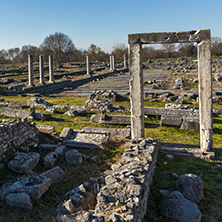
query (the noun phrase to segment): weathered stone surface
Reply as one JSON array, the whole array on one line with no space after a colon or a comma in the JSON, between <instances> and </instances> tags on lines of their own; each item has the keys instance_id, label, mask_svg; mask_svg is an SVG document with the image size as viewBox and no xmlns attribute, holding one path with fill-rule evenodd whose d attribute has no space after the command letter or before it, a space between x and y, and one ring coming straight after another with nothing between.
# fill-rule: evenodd
<instances>
[{"instance_id":1,"label":"weathered stone surface","mask_svg":"<svg viewBox=\"0 0 222 222\"><path fill-rule=\"evenodd\" d=\"M25 193L26 192L22 192L20 193L12 193L7 195L6 198L6 203L11 206L13 207L17 207L30 210L33 208L33 205L30 198L29 194Z\"/></svg>"},{"instance_id":2,"label":"weathered stone surface","mask_svg":"<svg viewBox=\"0 0 222 222\"><path fill-rule=\"evenodd\" d=\"M34 140L38 141L38 130L34 122L32 123L28 121L25 118L21 120L12 119L2 120L0 123L0 136L1 140L0 147L0 155L1 155L12 147L12 143L16 148L16 146L20 146L25 142L28 140Z\"/></svg>"},{"instance_id":3,"label":"weathered stone surface","mask_svg":"<svg viewBox=\"0 0 222 222\"><path fill-rule=\"evenodd\" d=\"M45 156L44 159L44 165L46 169L49 169L55 166L58 160L58 154L54 152L51 152Z\"/></svg>"},{"instance_id":4,"label":"weathered stone surface","mask_svg":"<svg viewBox=\"0 0 222 222\"><path fill-rule=\"evenodd\" d=\"M56 167L55 167L51 169L40 174L40 177L45 177L49 179L51 179L51 181L53 184L58 182L62 180L63 180L63 179L65 176L65 172L58 166Z\"/></svg>"},{"instance_id":5,"label":"weathered stone surface","mask_svg":"<svg viewBox=\"0 0 222 222\"><path fill-rule=\"evenodd\" d=\"M161 191L161 194L164 196L165 200L163 200L161 213L166 219L167 220L171 220L181 222L201 222L201 218L202 216L198 206L185 198L183 196L180 192L174 190L171 194L169 191Z\"/></svg>"},{"instance_id":6,"label":"weathered stone surface","mask_svg":"<svg viewBox=\"0 0 222 222\"><path fill-rule=\"evenodd\" d=\"M69 146L87 148L94 148L92 149L98 148L103 144L108 142L109 140L109 132L105 131L100 132L98 131L92 132L94 131L88 130L84 130L86 129L79 130L67 128L64 128L60 136L60 137L64 139L63 142L64 145Z\"/></svg>"},{"instance_id":7,"label":"weathered stone surface","mask_svg":"<svg viewBox=\"0 0 222 222\"><path fill-rule=\"evenodd\" d=\"M33 199L38 199L47 191L51 184L51 179L43 178L38 177L40 176L33 175L35 176L32 175L25 177L20 177L15 180L10 181L2 185L0 192L0 197L2 201L3 201L8 194L12 193L16 193L25 192L29 194Z\"/></svg>"},{"instance_id":8,"label":"weathered stone surface","mask_svg":"<svg viewBox=\"0 0 222 222\"><path fill-rule=\"evenodd\" d=\"M122 115L105 115L104 119L101 115L99 115L95 114L91 116L90 120L93 122L106 124L121 125L121 124L124 125L130 125L131 123L131 118L130 116Z\"/></svg>"},{"instance_id":9,"label":"weathered stone surface","mask_svg":"<svg viewBox=\"0 0 222 222\"><path fill-rule=\"evenodd\" d=\"M128 40L129 44L139 44L137 43L144 44L155 44L174 43L182 43L193 42L210 41L211 37L210 36L210 30L195 30L195 31L175 32L169 32L151 33L147 33L129 34L128 36Z\"/></svg>"},{"instance_id":10,"label":"weathered stone surface","mask_svg":"<svg viewBox=\"0 0 222 222\"><path fill-rule=\"evenodd\" d=\"M199 131L200 127L199 126L199 118L197 117L185 117L185 119L184 117L181 125L181 129L191 131Z\"/></svg>"},{"instance_id":11,"label":"weathered stone surface","mask_svg":"<svg viewBox=\"0 0 222 222\"><path fill-rule=\"evenodd\" d=\"M82 154L77 151L78 150L72 149L74 150L68 150L65 154L65 160L68 161L66 162L75 166L77 166L81 164L83 160Z\"/></svg>"},{"instance_id":12,"label":"weathered stone surface","mask_svg":"<svg viewBox=\"0 0 222 222\"><path fill-rule=\"evenodd\" d=\"M55 149L55 152L58 156L58 158L63 159L64 157L64 155L67 149L67 147L63 145L59 146Z\"/></svg>"},{"instance_id":13,"label":"weathered stone surface","mask_svg":"<svg viewBox=\"0 0 222 222\"><path fill-rule=\"evenodd\" d=\"M74 109L69 110L64 114L66 114L73 117L78 116L82 114L85 114L86 112L86 110L81 106L76 106L76 108Z\"/></svg>"},{"instance_id":14,"label":"weathered stone surface","mask_svg":"<svg viewBox=\"0 0 222 222\"><path fill-rule=\"evenodd\" d=\"M118 139L122 140L120 139L130 138L131 136L131 132L129 128L121 129L123 128L119 129L103 128L88 127L84 127L83 130L83 131L87 132L88 130L88 132L101 133L106 132L110 134L110 139Z\"/></svg>"},{"instance_id":15,"label":"weathered stone surface","mask_svg":"<svg viewBox=\"0 0 222 222\"><path fill-rule=\"evenodd\" d=\"M171 126L180 127L182 122L182 118L179 116L180 117L175 116L171 116L167 115L169 116L161 116L161 125L164 126Z\"/></svg>"},{"instance_id":16,"label":"weathered stone surface","mask_svg":"<svg viewBox=\"0 0 222 222\"><path fill-rule=\"evenodd\" d=\"M39 161L40 156L39 153L32 152L26 153L16 152L14 156L13 160L12 160L8 163L8 167L12 170L18 173L24 174L25 173L29 170L31 170L35 168Z\"/></svg>"},{"instance_id":17,"label":"weathered stone surface","mask_svg":"<svg viewBox=\"0 0 222 222\"><path fill-rule=\"evenodd\" d=\"M184 174L180 176L177 182L177 190L181 192L184 196L184 197L193 202L197 203L203 199L204 197L204 183L202 179L198 176L193 174Z\"/></svg>"}]
</instances>

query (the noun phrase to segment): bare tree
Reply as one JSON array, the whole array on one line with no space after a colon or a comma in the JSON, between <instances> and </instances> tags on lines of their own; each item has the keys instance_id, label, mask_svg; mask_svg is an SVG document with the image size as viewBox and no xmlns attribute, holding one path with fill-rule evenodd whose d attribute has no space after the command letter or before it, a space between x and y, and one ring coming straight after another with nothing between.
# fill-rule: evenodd
<instances>
[{"instance_id":1,"label":"bare tree","mask_svg":"<svg viewBox=\"0 0 222 222\"><path fill-rule=\"evenodd\" d=\"M0 64L6 64L8 62L7 57L7 51L5 50L0 50Z\"/></svg>"},{"instance_id":2,"label":"bare tree","mask_svg":"<svg viewBox=\"0 0 222 222\"><path fill-rule=\"evenodd\" d=\"M7 50L8 59L13 63L13 64L17 62L16 59L17 56L17 59L20 52L20 48L16 47L17 48L12 48Z\"/></svg>"},{"instance_id":3,"label":"bare tree","mask_svg":"<svg viewBox=\"0 0 222 222\"><path fill-rule=\"evenodd\" d=\"M45 38L45 39L41 45L40 44L41 51L42 49L43 54L48 55L53 55L54 61L54 65L55 63L56 67L61 67L63 62L66 62L69 57L69 55L71 52L72 54L75 49L75 47L71 39L66 35L65 34L56 32L55 34L52 34Z\"/></svg>"},{"instance_id":4,"label":"bare tree","mask_svg":"<svg viewBox=\"0 0 222 222\"><path fill-rule=\"evenodd\" d=\"M122 61L123 59L123 54L126 54L127 57L128 53L128 50L125 44L123 43L115 43L113 47L112 47L113 49L112 54L116 55L115 56L116 61Z\"/></svg>"},{"instance_id":5,"label":"bare tree","mask_svg":"<svg viewBox=\"0 0 222 222\"><path fill-rule=\"evenodd\" d=\"M169 44L162 44L162 46L163 50L167 53L168 57L168 58L172 57L173 52L177 49L176 48L175 44L171 43Z\"/></svg>"},{"instance_id":6,"label":"bare tree","mask_svg":"<svg viewBox=\"0 0 222 222\"><path fill-rule=\"evenodd\" d=\"M197 47L193 44L195 43L180 43L178 47L178 52L179 56L188 57L192 57L197 56Z\"/></svg>"},{"instance_id":7,"label":"bare tree","mask_svg":"<svg viewBox=\"0 0 222 222\"><path fill-rule=\"evenodd\" d=\"M19 62L22 63L27 63L27 58L28 54L32 55L33 59L33 61L38 61L38 57L40 53L40 51L38 47L30 45L26 45L22 46L22 47L18 56L19 58Z\"/></svg>"},{"instance_id":8,"label":"bare tree","mask_svg":"<svg viewBox=\"0 0 222 222\"><path fill-rule=\"evenodd\" d=\"M222 55L222 41L220 37L213 37L211 41L212 51L212 55L217 56Z\"/></svg>"}]
</instances>

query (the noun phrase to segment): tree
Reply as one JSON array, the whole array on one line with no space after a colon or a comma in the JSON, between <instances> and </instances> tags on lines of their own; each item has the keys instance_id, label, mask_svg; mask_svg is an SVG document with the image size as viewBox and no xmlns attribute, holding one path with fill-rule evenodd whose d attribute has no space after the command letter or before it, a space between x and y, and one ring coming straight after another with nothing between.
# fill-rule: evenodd
<instances>
[{"instance_id":1,"label":"tree","mask_svg":"<svg viewBox=\"0 0 222 222\"><path fill-rule=\"evenodd\" d=\"M162 44L163 51L164 50L167 54L168 58L172 57L173 52L176 50L175 44L171 43L167 44Z\"/></svg>"},{"instance_id":2,"label":"tree","mask_svg":"<svg viewBox=\"0 0 222 222\"><path fill-rule=\"evenodd\" d=\"M213 37L211 41L212 53L212 55L217 56L222 55L222 41L220 37Z\"/></svg>"},{"instance_id":3,"label":"tree","mask_svg":"<svg viewBox=\"0 0 222 222\"><path fill-rule=\"evenodd\" d=\"M6 64L8 62L7 59L7 51L5 50L0 50L0 64Z\"/></svg>"},{"instance_id":4,"label":"tree","mask_svg":"<svg viewBox=\"0 0 222 222\"><path fill-rule=\"evenodd\" d=\"M17 48L12 48L7 50L8 58L12 63L14 63L18 62L18 56L20 52L20 48L16 47ZM17 60L16 58L17 56Z\"/></svg>"},{"instance_id":5,"label":"tree","mask_svg":"<svg viewBox=\"0 0 222 222\"><path fill-rule=\"evenodd\" d=\"M193 57L197 56L197 47L192 43L180 43L178 47L178 53L180 56L187 57Z\"/></svg>"},{"instance_id":6,"label":"tree","mask_svg":"<svg viewBox=\"0 0 222 222\"><path fill-rule=\"evenodd\" d=\"M91 60L96 61L96 60L100 60L100 56L102 51L100 47L96 46L95 44L91 44L88 49L88 53L90 54Z\"/></svg>"},{"instance_id":7,"label":"tree","mask_svg":"<svg viewBox=\"0 0 222 222\"><path fill-rule=\"evenodd\" d=\"M121 43L114 43L116 44L112 47L113 49L112 54L116 55L115 56L116 61L123 61L123 54L126 54L127 57L128 53L128 49L125 44Z\"/></svg>"},{"instance_id":8,"label":"tree","mask_svg":"<svg viewBox=\"0 0 222 222\"><path fill-rule=\"evenodd\" d=\"M33 59L33 61L38 61L38 59L40 52L39 48L35 46L29 45L26 45L22 46L22 47L18 56L18 61L21 63L27 63L28 56L29 54L32 55Z\"/></svg>"},{"instance_id":9,"label":"tree","mask_svg":"<svg viewBox=\"0 0 222 222\"><path fill-rule=\"evenodd\" d=\"M56 32L55 34L52 34L45 38L45 39L41 45L40 46L41 49L44 55L52 55L54 59L54 63L57 68L61 67L63 62L66 62L71 52L72 54L75 49L75 47L71 39L66 35L65 34Z\"/></svg>"}]
</instances>

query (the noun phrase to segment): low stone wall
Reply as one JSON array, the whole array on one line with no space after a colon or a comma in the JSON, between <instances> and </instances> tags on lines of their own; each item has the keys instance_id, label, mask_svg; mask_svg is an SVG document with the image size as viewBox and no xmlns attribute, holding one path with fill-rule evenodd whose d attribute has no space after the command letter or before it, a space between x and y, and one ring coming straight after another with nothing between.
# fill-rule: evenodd
<instances>
[{"instance_id":1,"label":"low stone wall","mask_svg":"<svg viewBox=\"0 0 222 222\"><path fill-rule=\"evenodd\" d=\"M129 147L130 148L125 149L123 155L118 164L113 164L111 167L112 170L107 170L104 174L105 179L99 178L91 181L91 186L96 187L99 191L96 197L96 204L95 209L82 211L77 209L73 206L73 195L76 191L78 193L74 195L85 195L84 189L85 183L67 193L68 198L59 206L58 210L57 221L61 222L66 221L73 221L90 222L99 221L103 222L107 221L132 222L141 222L146 213L148 197L150 192L150 186L155 170L158 147L157 142L153 139L149 138L138 142L132 142ZM82 206L80 209L84 209Z\"/></svg>"},{"instance_id":2,"label":"low stone wall","mask_svg":"<svg viewBox=\"0 0 222 222\"><path fill-rule=\"evenodd\" d=\"M8 150L13 146L19 146L25 142L29 139L32 139L36 137L38 133L38 130L35 124L28 121L26 119L22 120L11 119L9 120L4 120L0 122L0 155L1 155Z\"/></svg>"}]
</instances>

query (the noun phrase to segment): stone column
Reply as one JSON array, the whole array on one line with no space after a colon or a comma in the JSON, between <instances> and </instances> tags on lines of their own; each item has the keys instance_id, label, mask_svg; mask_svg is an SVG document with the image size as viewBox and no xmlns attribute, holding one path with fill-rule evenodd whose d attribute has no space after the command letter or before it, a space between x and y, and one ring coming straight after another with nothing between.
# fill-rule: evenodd
<instances>
[{"instance_id":1,"label":"stone column","mask_svg":"<svg viewBox=\"0 0 222 222\"><path fill-rule=\"evenodd\" d=\"M124 68L127 68L126 59L126 55L125 54L123 55L124 61Z\"/></svg>"},{"instance_id":2,"label":"stone column","mask_svg":"<svg viewBox=\"0 0 222 222\"><path fill-rule=\"evenodd\" d=\"M32 55L28 55L28 81L29 81L28 85L29 87L33 87L34 86L33 81L33 64Z\"/></svg>"},{"instance_id":3,"label":"stone column","mask_svg":"<svg viewBox=\"0 0 222 222\"><path fill-rule=\"evenodd\" d=\"M139 139L144 138L144 100L143 79L142 58L141 52L142 54L142 45L140 44L133 44L129 45L129 58L130 76L130 80L129 84L130 88L130 92L131 112L131 129L132 139Z\"/></svg>"},{"instance_id":4,"label":"stone column","mask_svg":"<svg viewBox=\"0 0 222 222\"><path fill-rule=\"evenodd\" d=\"M86 75L88 76L92 76L90 73L90 55L88 54L86 54L86 61L87 71Z\"/></svg>"},{"instance_id":5,"label":"stone column","mask_svg":"<svg viewBox=\"0 0 222 222\"><path fill-rule=\"evenodd\" d=\"M114 72L116 70L115 61L115 57L116 56L112 55L112 67Z\"/></svg>"},{"instance_id":6,"label":"stone column","mask_svg":"<svg viewBox=\"0 0 222 222\"><path fill-rule=\"evenodd\" d=\"M40 76L39 81L40 84L45 84L44 79L44 66L43 57L41 54L39 57L39 72Z\"/></svg>"},{"instance_id":7,"label":"stone column","mask_svg":"<svg viewBox=\"0 0 222 222\"><path fill-rule=\"evenodd\" d=\"M113 66L112 59L112 55L110 55L110 70L113 71Z\"/></svg>"},{"instance_id":8,"label":"stone column","mask_svg":"<svg viewBox=\"0 0 222 222\"><path fill-rule=\"evenodd\" d=\"M54 82L53 68L53 56L49 55L49 83L54 83L55 81Z\"/></svg>"},{"instance_id":9,"label":"stone column","mask_svg":"<svg viewBox=\"0 0 222 222\"><path fill-rule=\"evenodd\" d=\"M210 41L202 41L197 45L198 53L198 67L199 89L199 110L200 132L200 143L201 151L205 153L211 151L213 151L213 122L212 101L212 83L211 62L211 45Z\"/></svg>"}]
</instances>

